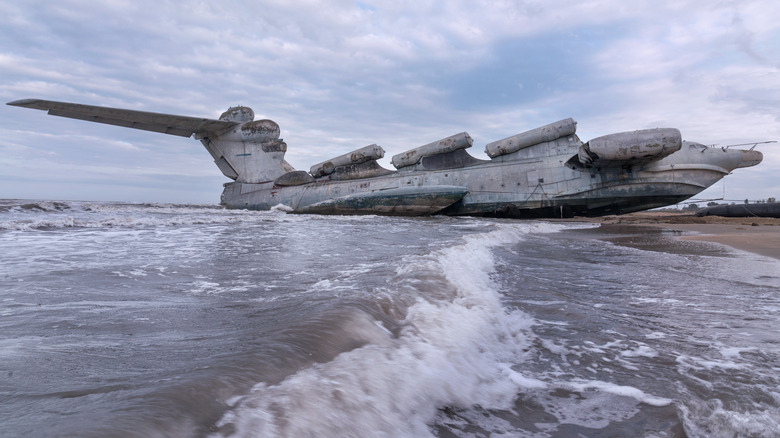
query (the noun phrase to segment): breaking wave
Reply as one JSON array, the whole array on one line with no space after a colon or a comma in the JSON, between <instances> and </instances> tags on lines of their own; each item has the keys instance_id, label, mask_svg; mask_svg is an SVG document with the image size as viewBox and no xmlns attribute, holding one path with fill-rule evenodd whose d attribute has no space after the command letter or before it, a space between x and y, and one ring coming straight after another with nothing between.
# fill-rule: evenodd
<instances>
[{"instance_id":1,"label":"breaking wave","mask_svg":"<svg viewBox=\"0 0 780 438\"><path fill-rule=\"evenodd\" d=\"M515 401L518 390L529 381L511 367L522 362L530 345L532 318L520 311L505 309L491 275L494 271L492 247L522 240L528 232L554 231L554 226L547 224L499 225L496 231L466 236L464 243L422 256L409 257L397 267L392 289L376 293L395 301L386 312L402 314L397 329L382 323L376 315L365 314L361 324L352 327L361 332L366 345L340 354L327 363L317 363L294 374L277 384L257 383L249 393L229 399L230 409L218 424L220 436L361 436L434 436L430 427L443 407L469 408L476 405L492 409L506 409Z\"/></svg>"},{"instance_id":2,"label":"breaking wave","mask_svg":"<svg viewBox=\"0 0 780 438\"><path fill-rule=\"evenodd\" d=\"M0 230L9 231L47 230L69 228L143 227L210 224L225 224L251 222L259 220L278 220L285 212L281 210L265 212L242 210L230 210L218 205L197 205L150 203L89 202L83 201L40 201L18 200L0 200Z\"/></svg>"}]
</instances>

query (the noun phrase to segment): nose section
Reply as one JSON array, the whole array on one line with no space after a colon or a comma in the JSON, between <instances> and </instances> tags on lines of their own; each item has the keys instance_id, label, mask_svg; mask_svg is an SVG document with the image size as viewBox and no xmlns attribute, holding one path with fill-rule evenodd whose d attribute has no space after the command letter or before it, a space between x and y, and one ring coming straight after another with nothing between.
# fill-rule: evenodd
<instances>
[{"instance_id":1,"label":"nose section","mask_svg":"<svg viewBox=\"0 0 780 438\"><path fill-rule=\"evenodd\" d=\"M740 150L741 154L741 160L736 167L738 168L755 166L761 162L763 158L763 154L761 152L753 150Z\"/></svg>"},{"instance_id":2,"label":"nose section","mask_svg":"<svg viewBox=\"0 0 780 438\"><path fill-rule=\"evenodd\" d=\"M717 147L707 147L703 145L697 144L704 148L700 150L702 154L701 159L704 164L720 168L723 173L729 173L735 169L739 168L755 166L761 162L763 158L763 154L759 151L734 149Z\"/></svg>"}]
</instances>

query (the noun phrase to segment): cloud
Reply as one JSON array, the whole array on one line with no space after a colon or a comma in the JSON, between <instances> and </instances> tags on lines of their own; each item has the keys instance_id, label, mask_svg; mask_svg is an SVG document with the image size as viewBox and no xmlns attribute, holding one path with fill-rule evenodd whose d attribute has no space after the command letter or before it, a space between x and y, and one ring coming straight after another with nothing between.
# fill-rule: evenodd
<instances>
[{"instance_id":1,"label":"cloud","mask_svg":"<svg viewBox=\"0 0 780 438\"><path fill-rule=\"evenodd\" d=\"M704 1L555 1L414 1L382 2L323 1L201 2L64 0L53 4L37 1L0 3L6 22L0 38L0 95L6 101L34 97L214 118L231 105L251 105L259 117L277 120L288 145L288 162L304 170L312 164L371 143L379 143L391 155L467 129L475 138L474 156L485 143L570 116L578 120L580 137L587 139L613 132L660 126L679 127L686 138L707 143L729 144L780 138L780 122L778 118L780 54L780 10L769 0L712 3ZM20 174L48 172L66 180L71 171L56 172L61 162L10 161L2 156L24 144L43 154L62 154L90 169L103 166L133 179L143 167L187 179L196 171L220 182L221 175L198 142L48 117L41 113L3 106L0 111L0 166L14 165ZM766 149L764 164L734 173L761 174L780 165L780 148ZM756 197L776 196L777 178L771 170L766 181L751 185ZM99 193L102 185L82 183L85 196ZM13 196L14 186L0 181L0 196ZM22 130L58 136L19 135ZM104 154L93 154L101 137ZM216 202L211 192L201 201Z\"/></svg>"}]
</instances>

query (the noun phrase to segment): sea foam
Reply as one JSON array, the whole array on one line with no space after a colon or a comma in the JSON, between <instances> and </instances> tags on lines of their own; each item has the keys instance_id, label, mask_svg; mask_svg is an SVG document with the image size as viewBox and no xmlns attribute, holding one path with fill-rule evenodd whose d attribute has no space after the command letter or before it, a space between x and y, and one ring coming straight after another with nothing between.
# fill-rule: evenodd
<instances>
[{"instance_id":1,"label":"sea foam","mask_svg":"<svg viewBox=\"0 0 780 438\"><path fill-rule=\"evenodd\" d=\"M436 251L425 256L410 257L397 269L396 288L415 288L418 295L401 322L401 329L396 336L376 324L364 324L363 329L374 342L341 354L330 362L317 364L302 370L275 385L258 383L250 393L232 399L233 408L219 423L223 435L234 433L238 436L432 436L430 425L440 408L447 406L466 408L476 405L494 409L508 409L522 386L537 387L538 383L521 375L509 365L521 363L530 343L532 319L522 312L505 308L491 278L494 264L491 247L519 241L529 232L553 231L555 227L545 224L515 224L499 226L492 232L466 236L463 244Z\"/></svg>"}]
</instances>

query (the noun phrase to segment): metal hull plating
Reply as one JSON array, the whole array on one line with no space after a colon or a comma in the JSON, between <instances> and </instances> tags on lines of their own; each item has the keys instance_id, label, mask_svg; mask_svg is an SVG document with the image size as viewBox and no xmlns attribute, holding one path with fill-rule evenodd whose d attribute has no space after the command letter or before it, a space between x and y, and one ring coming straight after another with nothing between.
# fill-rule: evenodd
<instances>
[{"instance_id":1,"label":"metal hull plating","mask_svg":"<svg viewBox=\"0 0 780 438\"><path fill-rule=\"evenodd\" d=\"M229 208L266 210L282 205L290 212L325 214L428 215L435 214L517 218L551 218L621 214L661 207L683 201L699 193L729 173L732 164L742 160L743 151L714 148L703 150L700 144L685 144L697 154L692 158L707 159L707 164L688 162L687 151L680 151L660 161L630 169L616 168L587 170L568 168L564 164L576 151L581 143L575 139L565 138L540 146L536 152L546 152L545 156L538 156L528 151L525 156L503 156L493 160L455 169L426 170L423 162L415 168L405 169L382 176L340 181L327 177L319 178L308 184L289 187L279 187L270 182L262 184L227 183L222 196L222 204ZM399 208L388 208L386 193L401 189L423 195L429 188L462 187L465 194L458 198L456 189L444 202L451 201L451 205L431 204L426 201L434 198L419 197L423 201L416 209L402 208L400 199L390 200L388 204L398 203ZM339 208L309 208L330 200L338 200Z\"/></svg>"}]
</instances>

